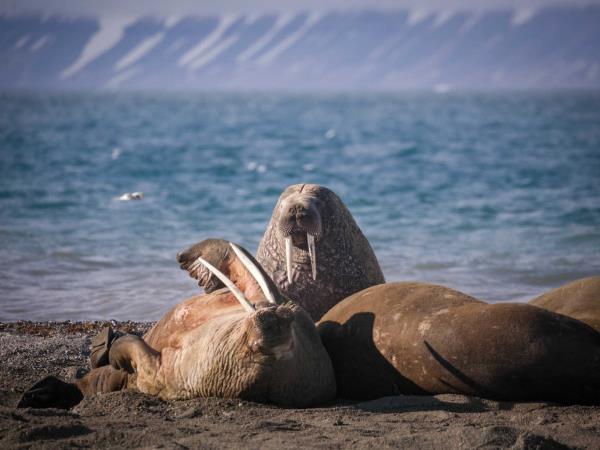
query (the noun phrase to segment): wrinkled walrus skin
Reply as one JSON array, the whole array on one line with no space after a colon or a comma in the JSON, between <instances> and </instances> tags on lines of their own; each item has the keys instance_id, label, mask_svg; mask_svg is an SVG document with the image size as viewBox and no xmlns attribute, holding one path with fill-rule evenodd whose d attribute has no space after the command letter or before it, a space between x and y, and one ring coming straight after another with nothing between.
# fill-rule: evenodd
<instances>
[{"instance_id":1,"label":"wrinkled walrus skin","mask_svg":"<svg viewBox=\"0 0 600 450\"><path fill-rule=\"evenodd\" d=\"M446 287L420 283L390 283L369 288L353 295L338 304L323 317L318 325L319 332L333 362L338 389L338 398L368 399L397 394L434 394L453 393L477 396L500 400L542 400L584 404L600 402L600 334L579 321L526 304L488 304Z\"/></svg>"},{"instance_id":2,"label":"wrinkled walrus skin","mask_svg":"<svg viewBox=\"0 0 600 450\"><path fill-rule=\"evenodd\" d=\"M269 223L259 246L256 259L286 296L301 306L316 320L342 299L365 288L385 282L384 277L372 248L341 199L332 191L322 186L311 184L298 184L287 187L279 198ZM285 235L291 236L293 243L293 250L291 282L288 282ZM316 255L316 279L313 279L311 263L307 242L309 234L314 236Z\"/></svg>"},{"instance_id":3,"label":"wrinkled walrus skin","mask_svg":"<svg viewBox=\"0 0 600 450\"><path fill-rule=\"evenodd\" d=\"M596 331L600 332L600 275L591 277L580 279L552 290L530 301L529 304L536 306L577 319L593 327Z\"/></svg>"}]
</instances>

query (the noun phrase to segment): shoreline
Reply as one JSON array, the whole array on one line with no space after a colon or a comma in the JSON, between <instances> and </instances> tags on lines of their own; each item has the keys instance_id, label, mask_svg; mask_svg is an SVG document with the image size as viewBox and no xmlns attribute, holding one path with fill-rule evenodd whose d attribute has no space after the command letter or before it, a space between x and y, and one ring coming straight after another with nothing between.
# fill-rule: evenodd
<instances>
[{"instance_id":1,"label":"shoreline","mask_svg":"<svg viewBox=\"0 0 600 450\"><path fill-rule=\"evenodd\" d=\"M219 448L239 447L242 441L247 448L277 449L285 448L456 448L461 447L506 448L597 448L600 444L600 406L560 405L544 402L501 402L459 395L417 396L397 396L362 402L339 401L316 408L292 409L231 399L203 398L181 401L165 401L130 390L88 397L71 410L48 409L44 410L14 408L22 392L44 376L53 374L67 380L87 369L88 348L91 337L105 325L142 335L152 323L107 321L85 322L18 322L0 323L0 432L0 447L63 448L69 446L104 448L110 447Z\"/></svg>"}]
</instances>

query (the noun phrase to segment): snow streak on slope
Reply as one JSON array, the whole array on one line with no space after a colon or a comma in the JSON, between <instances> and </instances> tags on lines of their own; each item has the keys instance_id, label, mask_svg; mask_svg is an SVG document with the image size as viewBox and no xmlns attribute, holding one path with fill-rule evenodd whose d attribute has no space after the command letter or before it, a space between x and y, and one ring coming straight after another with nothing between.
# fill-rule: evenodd
<instances>
[{"instance_id":1,"label":"snow streak on slope","mask_svg":"<svg viewBox=\"0 0 600 450\"><path fill-rule=\"evenodd\" d=\"M84 89L106 87L145 89L377 89L433 89L437 86L449 86L454 89L559 88L563 87L600 88L600 6L583 8L559 7L532 10L456 11L452 14L433 11L342 11L312 14L303 13L206 16L141 17L128 19L39 17L0 17L0 88L65 88Z\"/></svg>"},{"instance_id":2,"label":"snow streak on slope","mask_svg":"<svg viewBox=\"0 0 600 450\"><path fill-rule=\"evenodd\" d=\"M216 28L207 36L202 39L199 43L182 55L178 62L179 66L184 67L190 65L195 59L199 58L202 54L219 41L227 30L235 21L238 17L238 15L225 15L220 20Z\"/></svg>"},{"instance_id":3,"label":"snow streak on slope","mask_svg":"<svg viewBox=\"0 0 600 450\"><path fill-rule=\"evenodd\" d=\"M290 23L294 16L292 13L283 13L277 17L277 19L269 30L244 51L237 56L236 60L239 62L243 62L248 60L254 56L273 40L273 39L284 27Z\"/></svg>"},{"instance_id":4,"label":"snow streak on slope","mask_svg":"<svg viewBox=\"0 0 600 450\"><path fill-rule=\"evenodd\" d=\"M190 65L190 70L197 70L209 63L219 56L223 52L236 42L238 41L240 35L233 35L228 37L212 48L193 61Z\"/></svg>"},{"instance_id":5,"label":"snow streak on slope","mask_svg":"<svg viewBox=\"0 0 600 450\"><path fill-rule=\"evenodd\" d=\"M282 53L303 37L310 29L313 26L322 18L323 14L321 13L311 13L306 19L300 28L281 41L275 46L263 54L257 61L259 65L268 65L278 57Z\"/></svg>"},{"instance_id":6,"label":"snow streak on slope","mask_svg":"<svg viewBox=\"0 0 600 450\"><path fill-rule=\"evenodd\" d=\"M83 69L89 63L110 49L120 41L124 35L124 31L127 26L135 21L135 17L120 17L116 18L100 18L100 28L96 34L91 38L81 53L78 59L69 66L63 70L60 76L61 79L66 79L71 77Z\"/></svg>"},{"instance_id":7,"label":"snow streak on slope","mask_svg":"<svg viewBox=\"0 0 600 450\"><path fill-rule=\"evenodd\" d=\"M165 36L165 32L160 32L156 34L145 39L128 53L119 60L115 65L115 70L121 70L133 64L139 60L150 51L163 40Z\"/></svg>"}]
</instances>

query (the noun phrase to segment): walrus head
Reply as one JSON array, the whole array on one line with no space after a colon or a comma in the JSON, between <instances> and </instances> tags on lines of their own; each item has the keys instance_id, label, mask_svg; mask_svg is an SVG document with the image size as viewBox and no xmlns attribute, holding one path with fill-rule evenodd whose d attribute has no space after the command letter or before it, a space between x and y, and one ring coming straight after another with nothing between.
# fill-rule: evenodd
<instances>
[{"instance_id":1,"label":"walrus head","mask_svg":"<svg viewBox=\"0 0 600 450\"><path fill-rule=\"evenodd\" d=\"M296 184L287 187L280 195L257 251L257 260L284 295L303 307L316 321L336 303L350 295L367 287L384 282L384 277L373 250L346 206L337 194L326 187L315 184Z\"/></svg>"},{"instance_id":2,"label":"walrus head","mask_svg":"<svg viewBox=\"0 0 600 450\"><path fill-rule=\"evenodd\" d=\"M264 294L263 298L251 302L237 286L220 271L200 256L196 262L202 264L227 287L238 300L245 311L213 336L221 343L217 348L219 355L214 356L213 361L220 367L229 367L228 375L218 382L223 383L222 396L236 396L257 401L269 400L279 404L293 406L307 406L333 397L335 393L335 381L330 360L320 340L312 319L302 307L287 300L263 271L259 264L244 250L233 243L229 243L231 250L252 276Z\"/></svg>"},{"instance_id":3,"label":"walrus head","mask_svg":"<svg viewBox=\"0 0 600 450\"><path fill-rule=\"evenodd\" d=\"M277 360L289 357L294 348L294 339L292 329L292 324L296 308L291 304L262 306L245 319L245 324L247 336L247 345L249 350L260 355L260 356Z\"/></svg>"},{"instance_id":4,"label":"walrus head","mask_svg":"<svg viewBox=\"0 0 600 450\"><path fill-rule=\"evenodd\" d=\"M312 277L316 281L317 273L317 252L316 243L321 237L323 233L323 224L320 209L320 201L313 191L308 189L303 193L304 184L299 191L293 192L281 200L279 215L277 222L277 231L285 241L285 249L286 267L288 282L292 284L293 274L293 262L295 249L299 249L307 253L310 260Z\"/></svg>"}]
</instances>

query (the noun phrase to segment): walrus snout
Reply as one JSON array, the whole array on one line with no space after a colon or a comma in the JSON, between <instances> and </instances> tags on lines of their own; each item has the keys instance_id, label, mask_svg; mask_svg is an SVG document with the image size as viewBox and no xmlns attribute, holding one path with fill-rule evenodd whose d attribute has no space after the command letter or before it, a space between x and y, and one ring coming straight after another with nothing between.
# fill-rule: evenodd
<instances>
[{"instance_id":1,"label":"walrus snout","mask_svg":"<svg viewBox=\"0 0 600 450\"><path fill-rule=\"evenodd\" d=\"M285 239L286 263L286 268L288 283L292 284L293 276L293 259L294 247L299 248L304 251L309 253L312 276L315 281L317 275L316 252L315 242L322 236L322 221L318 206L318 200L311 196L303 194L298 194L286 198L281 204L281 211L277 226L280 234Z\"/></svg>"}]
</instances>

